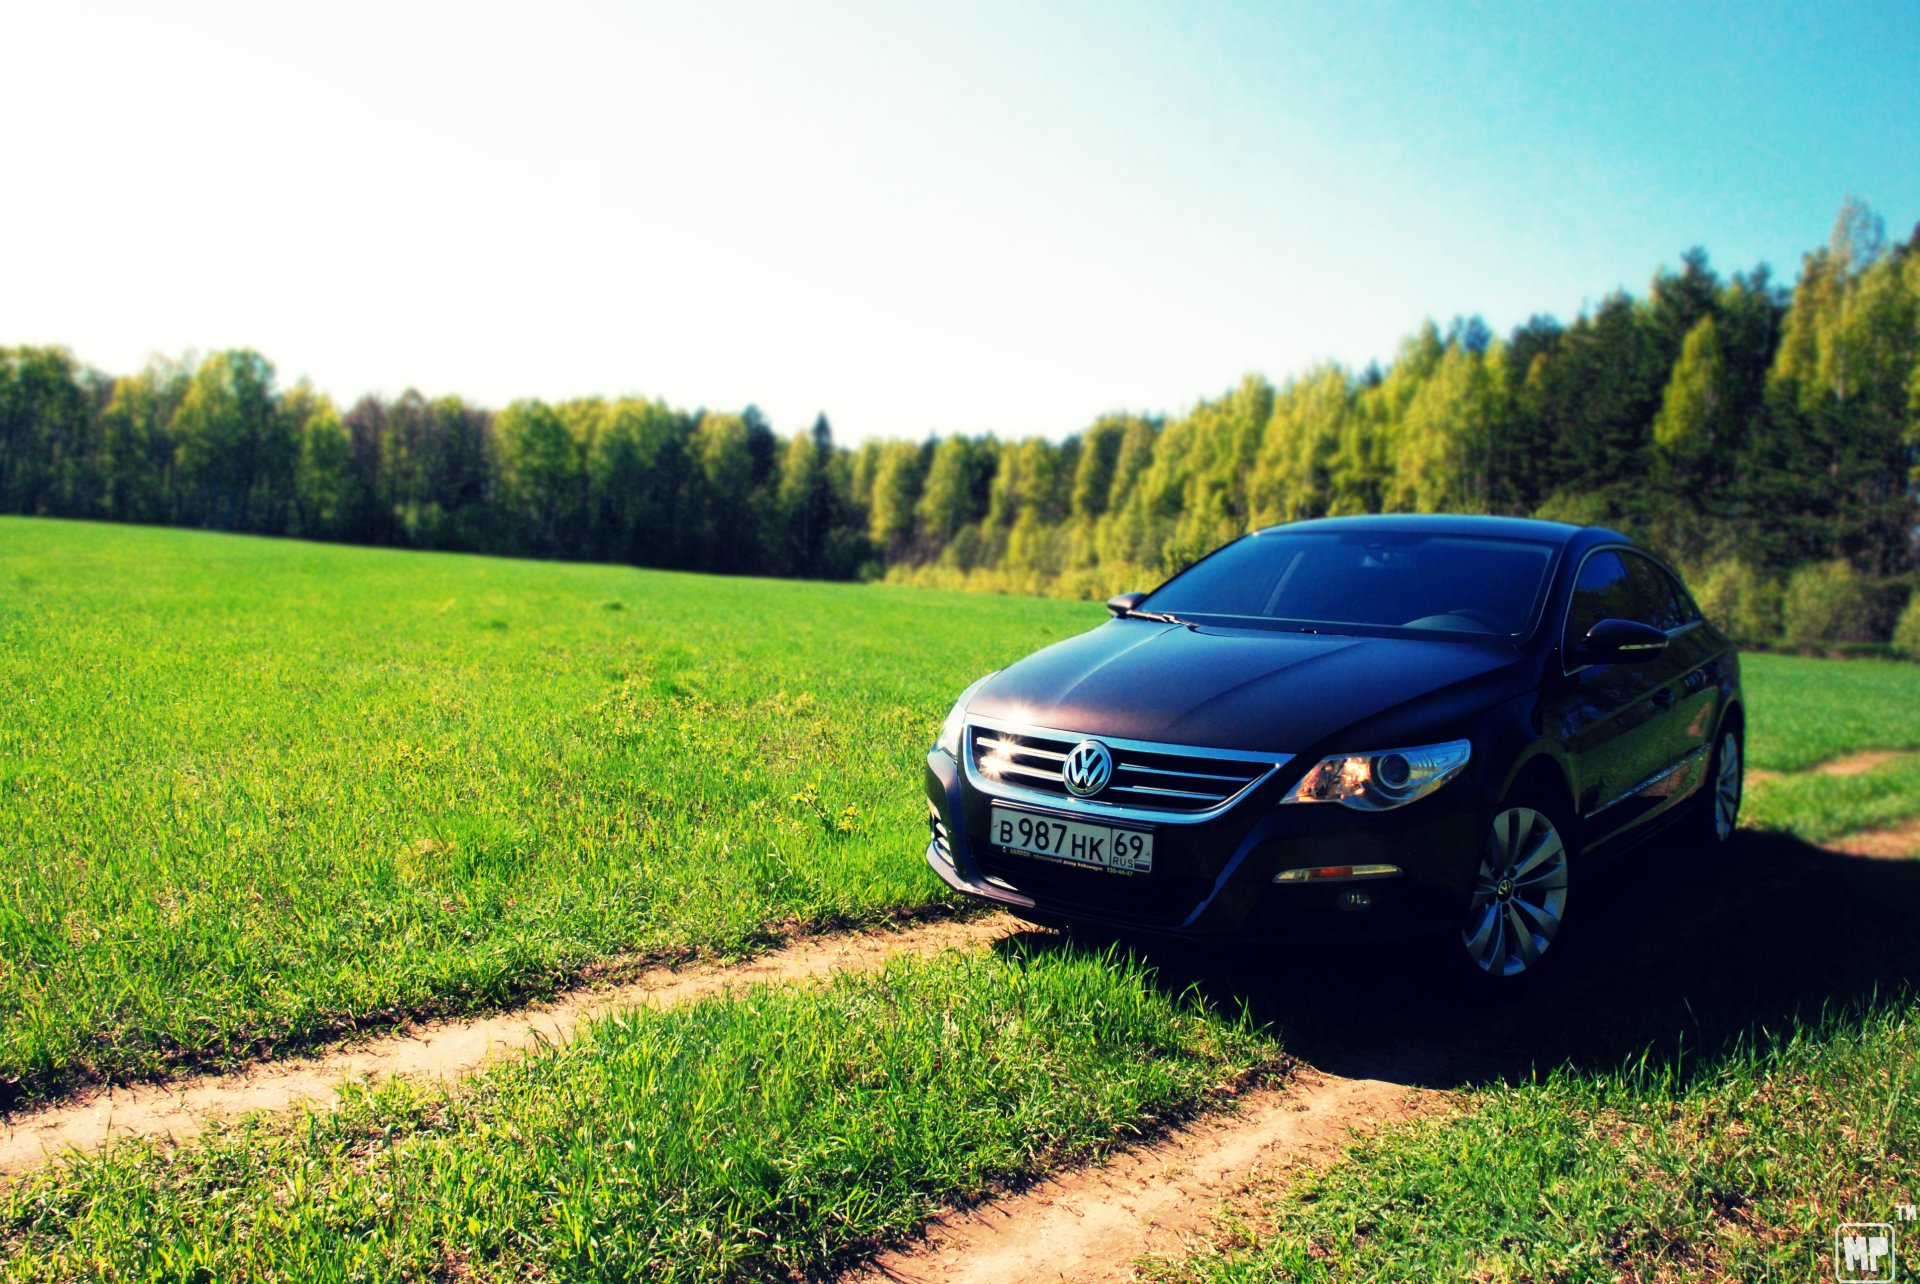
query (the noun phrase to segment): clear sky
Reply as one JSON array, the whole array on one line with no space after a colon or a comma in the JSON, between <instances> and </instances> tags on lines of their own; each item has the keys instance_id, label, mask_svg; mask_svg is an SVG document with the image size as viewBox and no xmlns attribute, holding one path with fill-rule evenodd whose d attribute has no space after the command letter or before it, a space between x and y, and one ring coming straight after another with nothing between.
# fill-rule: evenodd
<instances>
[{"instance_id":1,"label":"clear sky","mask_svg":"<svg viewBox=\"0 0 1920 1284\"><path fill-rule=\"evenodd\" d=\"M790 3L422 4L10 5L0 75L0 343L59 343L111 373L137 369L150 354L246 345L346 402L411 386L498 406L516 397L640 393L687 408L760 405L783 434L827 411L841 441L953 431L1065 435L1110 409L1179 413L1257 370L1279 381L1321 360L1384 361L1423 318L1479 313L1500 333L1537 311L1565 318L1702 244L1724 273L1766 262L1789 281L1851 190L1903 240L1920 217L1920 4L1476 4Z\"/></svg>"}]
</instances>

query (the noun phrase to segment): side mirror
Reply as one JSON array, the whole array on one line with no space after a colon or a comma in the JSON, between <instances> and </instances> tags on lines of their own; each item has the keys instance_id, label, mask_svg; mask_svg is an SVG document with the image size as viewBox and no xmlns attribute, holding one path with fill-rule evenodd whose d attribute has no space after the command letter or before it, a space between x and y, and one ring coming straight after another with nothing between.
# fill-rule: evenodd
<instances>
[{"instance_id":1,"label":"side mirror","mask_svg":"<svg viewBox=\"0 0 1920 1284\"><path fill-rule=\"evenodd\" d=\"M1143 592L1135 591L1119 594L1108 599L1105 606L1115 618L1123 618L1136 608L1148 595Z\"/></svg>"},{"instance_id":2,"label":"side mirror","mask_svg":"<svg viewBox=\"0 0 1920 1284\"><path fill-rule=\"evenodd\" d=\"M1609 617L1597 622L1588 632L1575 658L1587 664L1602 665L1621 663L1658 653L1666 649L1669 640L1665 632L1646 623Z\"/></svg>"}]
</instances>

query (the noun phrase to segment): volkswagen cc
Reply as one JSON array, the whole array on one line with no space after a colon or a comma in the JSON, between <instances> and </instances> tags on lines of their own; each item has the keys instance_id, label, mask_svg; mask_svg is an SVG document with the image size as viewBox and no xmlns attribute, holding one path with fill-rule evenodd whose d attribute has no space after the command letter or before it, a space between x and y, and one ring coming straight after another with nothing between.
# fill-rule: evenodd
<instances>
[{"instance_id":1,"label":"volkswagen cc","mask_svg":"<svg viewBox=\"0 0 1920 1284\"><path fill-rule=\"evenodd\" d=\"M1737 654L1667 565L1612 530L1522 519L1452 516L1383 516L1306 521L1262 530L1224 546L1150 592L1113 597L1109 621L977 680L960 694L926 759L930 865L951 887L1037 922L1212 939L1321 941L1435 933L1473 974L1505 981L1533 974L1553 949L1591 867L1658 831L1705 850L1729 841L1741 802L1744 719Z\"/></svg>"}]
</instances>

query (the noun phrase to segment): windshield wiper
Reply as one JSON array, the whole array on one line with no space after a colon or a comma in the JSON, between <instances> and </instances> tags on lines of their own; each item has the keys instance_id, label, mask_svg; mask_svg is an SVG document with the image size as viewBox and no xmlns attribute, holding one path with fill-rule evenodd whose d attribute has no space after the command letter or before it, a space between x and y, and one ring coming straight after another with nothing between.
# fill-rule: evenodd
<instances>
[{"instance_id":1,"label":"windshield wiper","mask_svg":"<svg viewBox=\"0 0 1920 1284\"><path fill-rule=\"evenodd\" d=\"M1181 625L1189 627L1196 627L1193 623L1168 613L1156 612L1132 609L1127 612L1128 618L1136 618Z\"/></svg>"}]
</instances>

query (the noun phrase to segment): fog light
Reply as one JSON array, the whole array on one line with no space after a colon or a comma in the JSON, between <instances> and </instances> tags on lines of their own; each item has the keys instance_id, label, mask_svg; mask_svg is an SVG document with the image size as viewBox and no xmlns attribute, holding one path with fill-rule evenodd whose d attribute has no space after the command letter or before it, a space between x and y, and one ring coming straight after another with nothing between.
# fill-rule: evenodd
<instances>
[{"instance_id":1,"label":"fog light","mask_svg":"<svg viewBox=\"0 0 1920 1284\"><path fill-rule=\"evenodd\" d=\"M1402 873L1401 868L1388 864L1360 864L1352 865L1295 868L1282 871L1274 875L1274 883L1285 883L1319 881L1354 881L1395 877Z\"/></svg>"}]
</instances>

